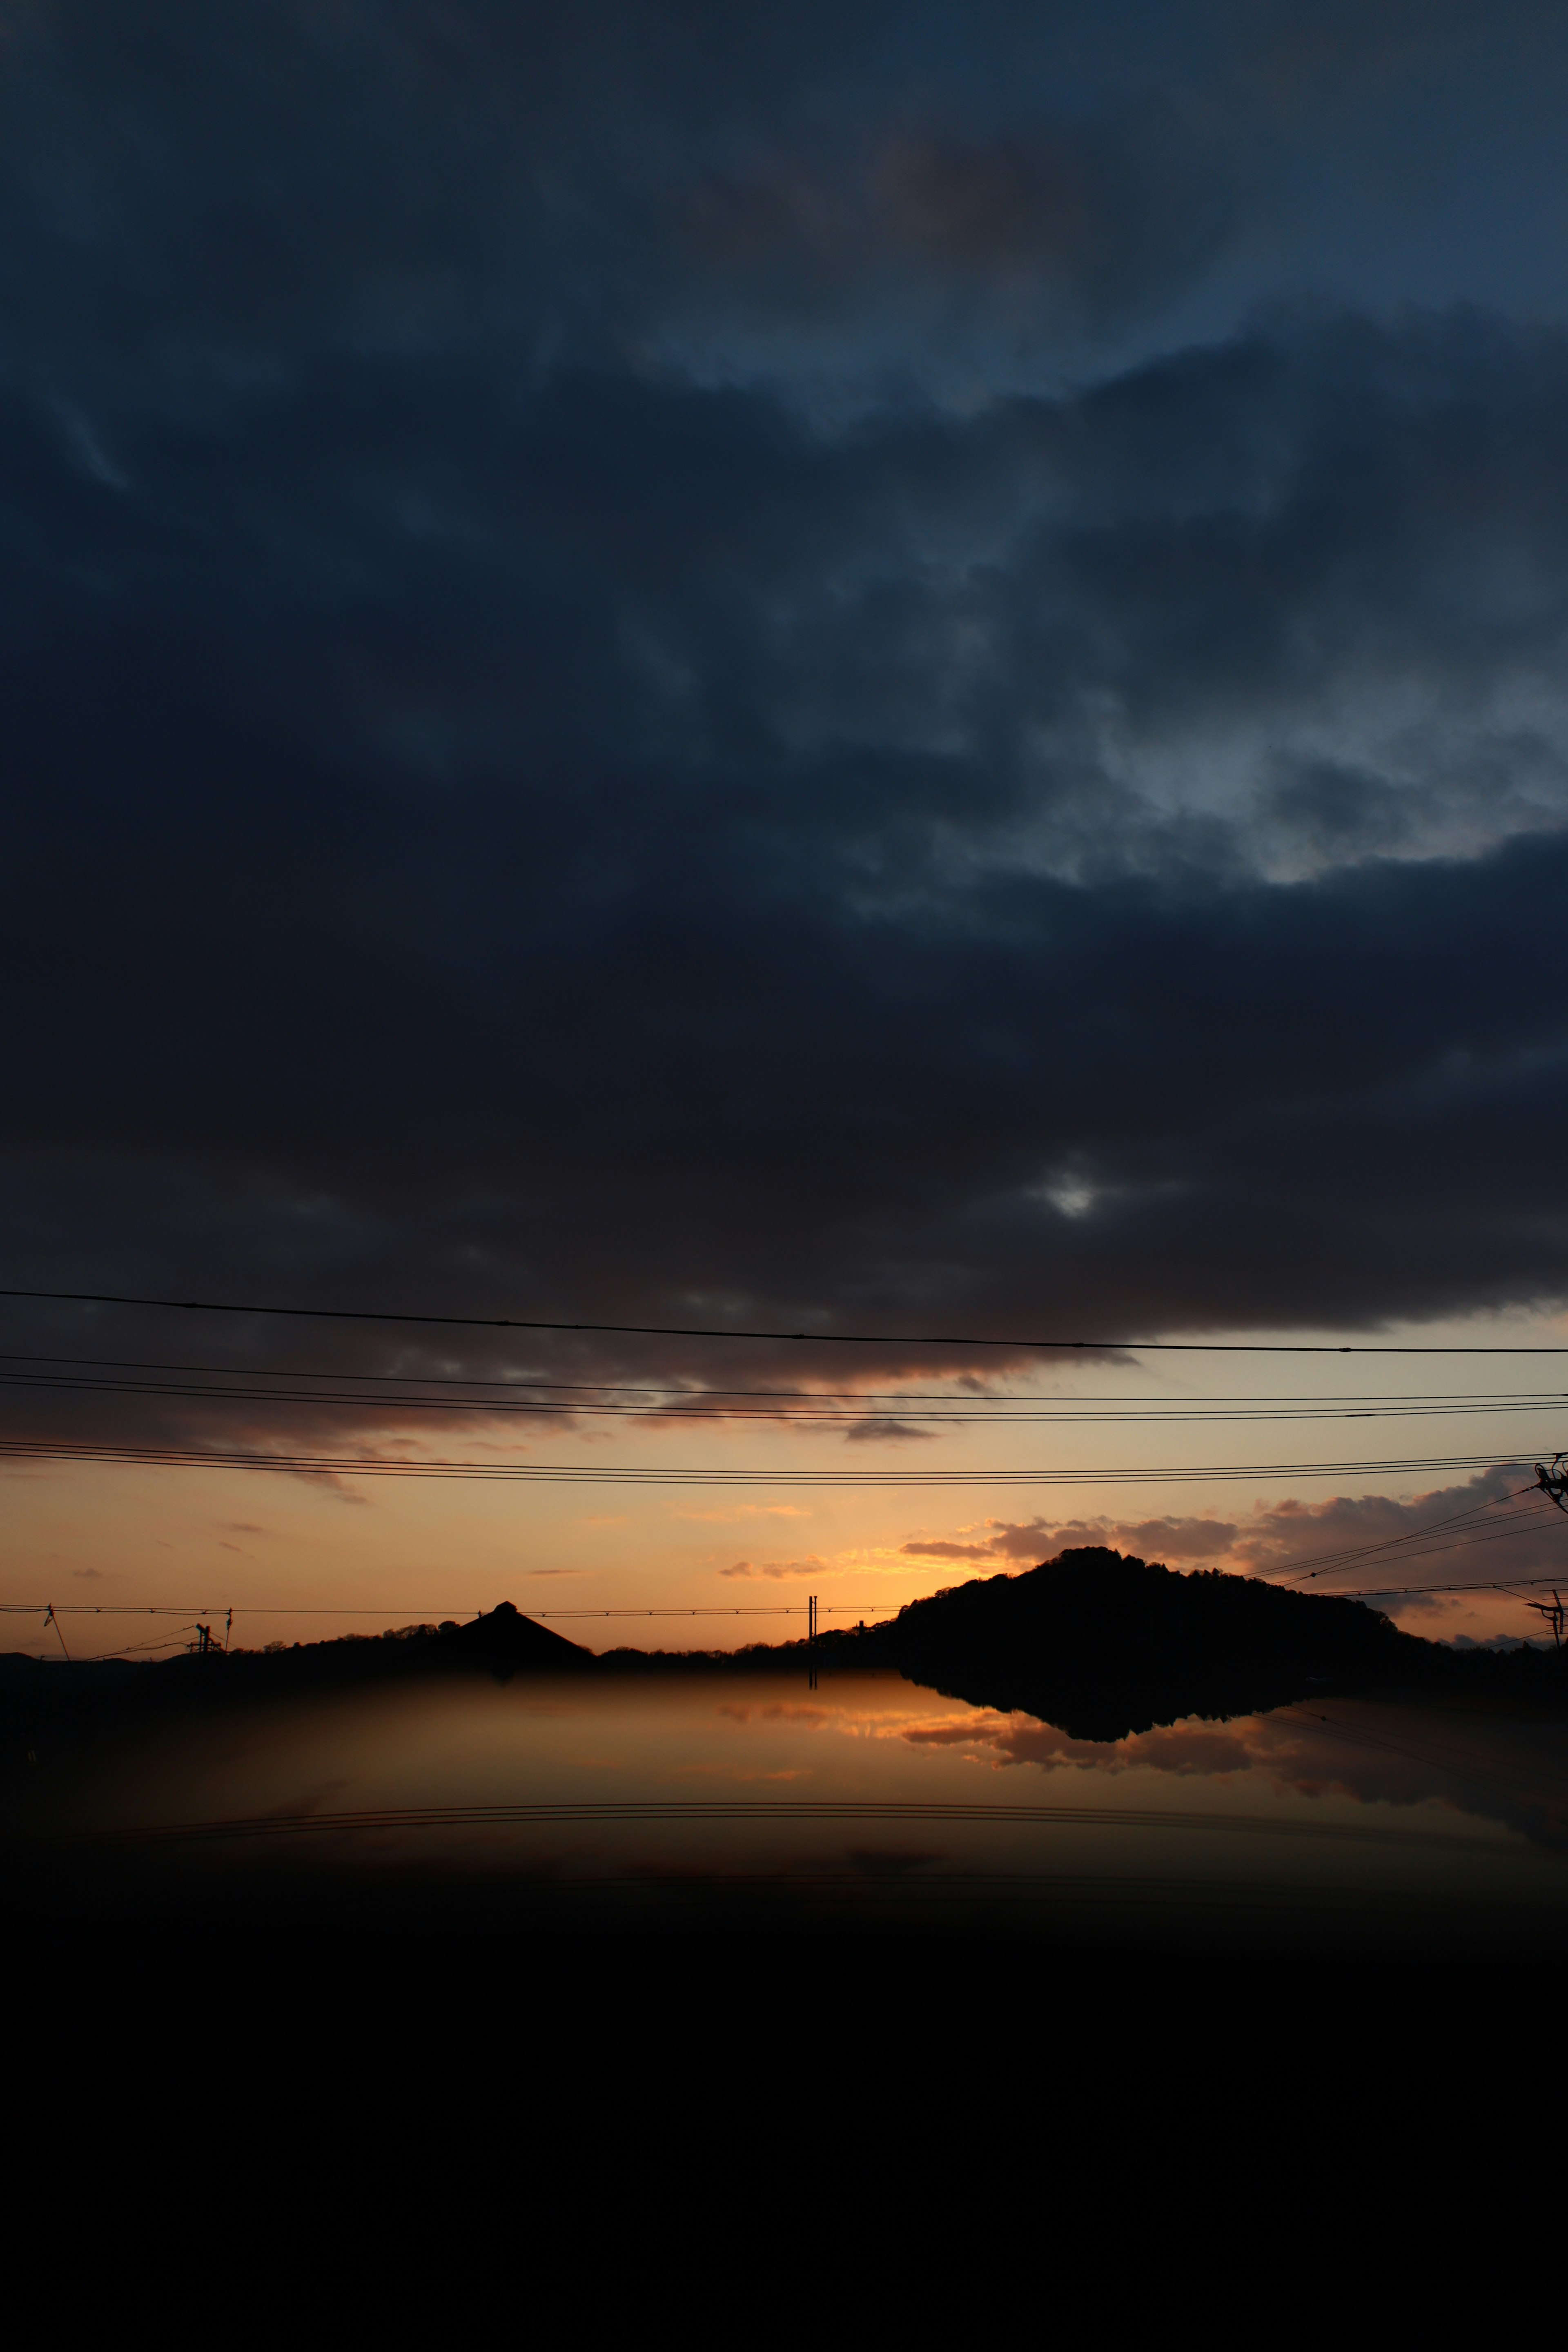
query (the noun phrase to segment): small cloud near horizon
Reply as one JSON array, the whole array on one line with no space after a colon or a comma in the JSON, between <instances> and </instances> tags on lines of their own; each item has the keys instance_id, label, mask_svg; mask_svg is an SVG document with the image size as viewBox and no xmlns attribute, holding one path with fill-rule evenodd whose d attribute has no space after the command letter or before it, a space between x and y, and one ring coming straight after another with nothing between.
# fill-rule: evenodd
<instances>
[{"instance_id":1,"label":"small cloud near horizon","mask_svg":"<svg viewBox=\"0 0 1568 2352\"><path fill-rule=\"evenodd\" d=\"M731 1523L744 1519L771 1517L803 1518L811 1516L810 1511L803 1507L784 1504L754 1505L748 1504L721 1510L688 1510L675 1515L683 1521L709 1524Z\"/></svg>"},{"instance_id":2,"label":"small cloud near horizon","mask_svg":"<svg viewBox=\"0 0 1568 2352\"><path fill-rule=\"evenodd\" d=\"M763 1579L776 1580L797 1579L831 1573L826 1563L816 1556L802 1561L763 1563L741 1560L719 1571L724 1579Z\"/></svg>"},{"instance_id":3,"label":"small cloud near horizon","mask_svg":"<svg viewBox=\"0 0 1568 2352\"><path fill-rule=\"evenodd\" d=\"M290 1470L287 1475L308 1486L317 1487L346 1504L368 1507L370 1497L353 1486L335 1470Z\"/></svg>"},{"instance_id":4,"label":"small cloud near horizon","mask_svg":"<svg viewBox=\"0 0 1568 2352\"><path fill-rule=\"evenodd\" d=\"M911 1540L900 1546L900 1554L917 1558L944 1559L990 1559L995 1557L994 1546L989 1543L971 1543L938 1540L929 1541Z\"/></svg>"}]
</instances>

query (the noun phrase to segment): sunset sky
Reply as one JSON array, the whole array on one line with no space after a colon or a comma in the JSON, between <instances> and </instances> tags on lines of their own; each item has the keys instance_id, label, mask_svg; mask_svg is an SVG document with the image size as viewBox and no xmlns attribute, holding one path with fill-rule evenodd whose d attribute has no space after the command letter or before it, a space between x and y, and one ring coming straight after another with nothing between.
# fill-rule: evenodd
<instances>
[{"instance_id":1,"label":"sunset sky","mask_svg":"<svg viewBox=\"0 0 1568 2352\"><path fill-rule=\"evenodd\" d=\"M1568 16L1505 0L747 9L476 0L0 0L0 492L5 595L0 1276L0 1297L1 1599L110 1612L63 1622L85 1651L154 1638L128 1607L227 1609L246 1644L478 1609L870 1609L1089 1539L1193 1565L1404 1585L1568 1573L1568 1519L1518 1491L1568 1438ZM1561 1349L1563 1354L1068 1352L967 1344L1031 1339ZM1532 1630L1517 1597L1394 1601L1411 1630L1479 1637ZM563 1623L593 1643L782 1638L793 1619ZM88 1295L455 1319L376 1322L91 1303ZM478 1318L801 1338L484 1329ZM563 1478L380 1475L426 1459ZM0 1648L55 1639L18 1614Z\"/></svg>"}]
</instances>

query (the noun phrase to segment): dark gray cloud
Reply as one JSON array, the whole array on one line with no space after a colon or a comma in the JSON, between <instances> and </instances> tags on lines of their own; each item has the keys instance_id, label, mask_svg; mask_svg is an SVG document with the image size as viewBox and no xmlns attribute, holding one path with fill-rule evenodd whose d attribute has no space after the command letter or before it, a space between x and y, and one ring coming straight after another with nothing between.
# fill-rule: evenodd
<instances>
[{"instance_id":1,"label":"dark gray cloud","mask_svg":"<svg viewBox=\"0 0 1568 2352\"><path fill-rule=\"evenodd\" d=\"M604 0L570 13L479 0L318 7L304 0L197 8L185 0L153 0L132 19L93 0L5 12L0 198L14 227L9 289L29 373L133 382L146 398L214 397L326 350L481 349L535 365L563 347L691 338L705 348L784 327L937 338L980 316L1011 331L1122 315L1203 266L1233 215L1237 142L1127 54L1125 20L1084 41L1069 9L994 7L922 22L890 5L802 6L781 16L696 5L658 13Z\"/></svg>"},{"instance_id":2,"label":"dark gray cloud","mask_svg":"<svg viewBox=\"0 0 1568 2352\"><path fill-rule=\"evenodd\" d=\"M1558 298L1564 197L1556 159L1568 54L1560 12L1535 0L1376 0L1360 6L1117 0L1100 9L1004 0L913 12L883 0L766 12L591 0L567 13L504 0L148 1L132 16L100 0L14 0L0 17L0 220L12 363L63 397L129 388L185 414L329 352L484 351L529 373L573 349L681 352L714 371L912 366L972 396L1013 365L1057 367L1183 327L1208 333L1250 301L1349 289L1356 300Z\"/></svg>"},{"instance_id":3,"label":"dark gray cloud","mask_svg":"<svg viewBox=\"0 0 1568 2352\"><path fill-rule=\"evenodd\" d=\"M1112 354L1258 230L1260 125L1328 104L1303 65L1263 100L1305 18L1226 70L1254 96L1223 136L1199 136L1219 69L1195 37L1164 130L1112 43L1047 55L1037 11L899 47L892 14L808 11L768 30L602 12L572 18L410 6L389 10L33 8L6 21L0 467L7 803L0 936L10 1024L1 1192L12 1280L629 1319L1167 1329L1429 1316L1568 1291L1562 1186L1568 337L1498 311L1277 314L1186 350ZM1022 389L996 339L1069 312L1100 353L1078 382ZM1375 79L1405 53L1386 11L1384 50L1330 14L1321 38ZM110 1326L42 1315L13 1325L34 1344ZM585 1345L565 1359L596 1372L648 1357ZM287 1363L300 1336L230 1335ZM1442 18L1461 61L1473 19Z\"/></svg>"}]
</instances>

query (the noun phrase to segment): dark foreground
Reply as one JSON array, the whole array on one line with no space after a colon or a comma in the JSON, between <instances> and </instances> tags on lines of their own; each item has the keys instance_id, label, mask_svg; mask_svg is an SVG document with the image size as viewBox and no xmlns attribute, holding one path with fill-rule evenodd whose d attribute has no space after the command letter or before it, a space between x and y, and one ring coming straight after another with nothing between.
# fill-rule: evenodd
<instances>
[{"instance_id":1,"label":"dark foreground","mask_svg":"<svg viewBox=\"0 0 1568 2352\"><path fill-rule=\"evenodd\" d=\"M768 2281L775 2245L804 2235L810 2290L841 2315L852 2288L825 2286L835 2230L866 2252L878 2311L927 2270L968 2199L980 2200L949 2254L969 2272L977 2309L1005 2252L1058 2278L1076 2258L1061 2216L1077 2192L1112 2216L1201 2189L1204 2307L1237 2206L1236 2172L1277 2184L1331 2132L1335 2199L1374 2157L1380 2198L1403 2144L1442 2150L1447 2179L1467 2144L1521 2150L1547 2084L1531 2053L1568 1953L1568 1739L1554 1659L1432 1656L1363 1611L1289 1608L1220 1640L1206 1580L1186 1580L1148 1641L1109 1632L1162 1572L1075 1559L1039 1579L963 1588L883 1632L729 1659L588 1655L504 1610L453 1632L132 1669L13 1668L5 1702L5 1983L19 2066L43 2069L45 2091L13 2105L13 2148L52 2193L106 2203L140 2196L218 2213L255 2171L340 2263L354 2260L357 2190L375 2179L384 2230L464 2248L463 2269L532 2284L593 2216L596 2263L625 2263L689 2305L709 2235L741 2232ZM752 2279L711 2323L746 2326L780 2288ZM1029 1646L1027 1612L1048 1602L1053 1635ZM484 2212L495 2242L468 2251Z\"/></svg>"},{"instance_id":2,"label":"dark foreground","mask_svg":"<svg viewBox=\"0 0 1568 2352\"><path fill-rule=\"evenodd\" d=\"M725 1999L742 1983L837 2001L851 1979L898 2003L978 1972L1075 1984L1085 2000L1154 1969L1281 1983L1344 1967L1433 1973L1553 1968L1568 1943L1568 1676L1553 1654L1458 1654L1410 1638L1357 1603L1079 1551L1023 1576L977 1580L906 1609L890 1623L736 1656L586 1652L504 1605L467 1625L154 1665L8 1664L0 1688L5 1871L25 1928L12 1950L23 1971L73 1974L112 1948L116 1974L266 1976L274 2001L304 1976L382 1988L458 1969L466 1984L516 1972L571 2007L609 1968Z\"/></svg>"},{"instance_id":3,"label":"dark foreground","mask_svg":"<svg viewBox=\"0 0 1568 2352\"><path fill-rule=\"evenodd\" d=\"M761 2088L781 2065L837 2087L887 2069L976 2068L1008 2104L1042 2075L1056 2104L1081 2071L1115 2073L1131 2050L1161 2067L1262 2069L1269 2099L1307 2095L1329 2027L1386 2070L1424 2016L1484 2034L1558 1980L1568 1952L1568 1779L1563 1727L1553 1717L1390 1699L1321 1699L1221 1724L1197 1717L1101 1744L1019 1714L961 1706L896 1675L827 1670L587 1684L568 1706L555 1678L430 1680L88 1729L37 1758L30 1822L10 1815L8 1968L19 2015L195 2019L328 2039L338 2068L377 2048L419 2071L437 2050L505 2084L633 2045L634 2073L670 2063L671 2042Z\"/></svg>"},{"instance_id":4,"label":"dark foreground","mask_svg":"<svg viewBox=\"0 0 1568 2352\"><path fill-rule=\"evenodd\" d=\"M905 1609L889 1623L739 1654L590 1654L504 1605L469 1623L263 1653L187 1656L162 1665L11 1664L0 1689L5 1740L1 1827L13 1885L27 1888L31 1941L73 1947L106 1934L197 1948L217 1936L249 1952L281 1932L376 1949L617 1950L685 1969L687 1953L747 1949L763 1970L863 1937L931 1953L1027 1952L1029 1967L1102 1969L1107 1955L1267 1956L1276 1970L1332 1948L1475 1961L1562 1945L1568 1912L1568 1675L1553 1653L1458 1654L1412 1639L1362 1605L1213 1575L1180 1576L1110 1552L1071 1552L1026 1575L979 1580Z\"/></svg>"}]
</instances>

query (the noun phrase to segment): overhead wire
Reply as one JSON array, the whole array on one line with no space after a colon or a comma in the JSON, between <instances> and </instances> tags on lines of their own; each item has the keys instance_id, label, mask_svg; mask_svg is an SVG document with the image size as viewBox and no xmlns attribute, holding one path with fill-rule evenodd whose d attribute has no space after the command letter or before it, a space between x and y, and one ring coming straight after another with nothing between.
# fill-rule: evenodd
<instances>
[{"instance_id":1,"label":"overhead wire","mask_svg":"<svg viewBox=\"0 0 1568 2352\"><path fill-rule=\"evenodd\" d=\"M1337 1566L1347 1565L1458 1528L1538 1491L1532 1484L1510 1490L1503 1496L1488 1497L1476 1504L1421 1525L1358 1545L1352 1545L1292 1562L1289 1580L1310 1580Z\"/></svg>"},{"instance_id":2,"label":"overhead wire","mask_svg":"<svg viewBox=\"0 0 1568 2352\"><path fill-rule=\"evenodd\" d=\"M185 1402L329 1406L574 1418L581 1414L642 1420L753 1420L854 1428L875 1402L910 1415L923 1425L1110 1425L1150 1423L1308 1422L1561 1411L1564 1399L1555 1392L1447 1391L1275 1396L1124 1397L1099 1394L1059 1401L1014 1393L960 1396L897 1391L739 1390L563 1381L543 1376L395 1373L223 1366L12 1352L1 1357L0 1385L57 1393L156 1397ZM1133 1466L1100 1469L822 1471L416 1459L165 1444L133 1445L50 1437L0 1439L0 1457L137 1463L158 1466L265 1469L301 1475L398 1476L609 1484L911 1488L987 1486L1045 1486L1402 1474L1500 1467L1518 1456L1457 1454L1360 1461ZM1005 1341L969 1337L900 1341L891 1335L772 1332L542 1321L539 1319L407 1316L379 1310L244 1307L226 1302L163 1300L120 1295L0 1290L1 1297L228 1314L285 1314L334 1320L452 1324L471 1328L690 1338L830 1339L863 1344L1152 1348L1173 1352L1559 1355L1565 1348L1247 1343ZM1278 1581L1289 1585L1343 1572L1396 1552L1415 1559L1531 1530L1516 1526L1459 1535L1469 1521L1531 1489L1522 1488L1430 1524L1297 1564ZM465 1391L461 1396L428 1396L430 1388ZM136 1380L82 1376L134 1371Z\"/></svg>"},{"instance_id":3,"label":"overhead wire","mask_svg":"<svg viewBox=\"0 0 1568 2352\"><path fill-rule=\"evenodd\" d=\"M1548 1588L1563 1580L1562 1571L1554 1571L1546 1575L1498 1580L1468 1581L1379 1587L1373 1586L1358 1587L1352 1592L1337 1596L1359 1600L1497 1591L1511 1595L1517 1588Z\"/></svg>"},{"instance_id":4,"label":"overhead wire","mask_svg":"<svg viewBox=\"0 0 1568 2352\"><path fill-rule=\"evenodd\" d=\"M303 1405L450 1413L469 1417L610 1418L664 1422L700 1420L858 1428L875 1419L868 1398L795 1396L771 1403L723 1402L723 1393L682 1392L637 1403L502 1398L476 1394L434 1397L420 1392L426 1382L361 1395L315 1387L260 1387L255 1382L316 1377L248 1372L195 1381L195 1373L159 1380L108 1378L80 1373L0 1371L0 1387L54 1395L140 1396L185 1402ZM887 1399L888 1418L900 1416L921 1427L1103 1426L1310 1423L1563 1412L1568 1397L1552 1395L1403 1400L1175 1400L1053 1401L1019 1398L924 1401Z\"/></svg>"},{"instance_id":5,"label":"overhead wire","mask_svg":"<svg viewBox=\"0 0 1568 2352\"><path fill-rule=\"evenodd\" d=\"M140 1464L156 1466L258 1470L297 1475L420 1477L495 1483L577 1483L658 1486L876 1488L1037 1487L1163 1484L1332 1476L1387 1476L1501 1468L1519 1459L1518 1454L1474 1454L1326 1461L1115 1466L1078 1469L1037 1468L824 1470L701 1467L632 1464L488 1463L438 1457L402 1460L384 1456L267 1452L232 1448L127 1444L39 1436L0 1438L0 1458Z\"/></svg>"},{"instance_id":6,"label":"overhead wire","mask_svg":"<svg viewBox=\"0 0 1568 2352\"><path fill-rule=\"evenodd\" d=\"M92 1653L90 1658L84 1658L80 1663L100 1663L145 1654L151 1652L165 1652L191 1647L185 1639L185 1633L195 1629L184 1628L179 1632L157 1642L124 1645L117 1650Z\"/></svg>"},{"instance_id":7,"label":"overhead wire","mask_svg":"<svg viewBox=\"0 0 1568 2352\"><path fill-rule=\"evenodd\" d=\"M1399 1555L1404 1559L1438 1558L1457 1549L1472 1549L1541 1532L1543 1527L1552 1524L1554 1515L1544 1513L1534 1513L1515 1524L1454 1532L1436 1543L1414 1543Z\"/></svg>"},{"instance_id":8,"label":"overhead wire","mask_svg":"<svg viewBox=\"0 0 1568 2352\"><path fill-rule=\"evenodd\" d=\"M103 1306L184 1313L237 1315L419 1327L531 1331L556 1334L887 1348L969 1348L1022 1352L1053 1352L1468 1356L1568 1355L1568 1343L1447 1343L1189 1340L874 1332L689 1325L647 1325L581 1318L564 1319L242 1302L17 1286L0 1286L0 1297L42 1303Z\"/></svg>"},{"instance_id":9,"label":"overhead wire","mask_svg":"<svg viewBox=\"0 0 1568 2352\"><path fill-rule=\"evenodd\" d=\"M973 1402L977 1410L1001 1402L1039 1406L1047 1402L1033 1391L981 1390L955 1398L952 1391L910 1390L738 1388L704 1381L703 1386L567 1381L542 1374L379 1372L365 1370L172 1362L165 1360L64 1356L31 1351L0 1351L0 1363L185 1375L216 1381L245 1380L353 1382L382 1388L448 1387L468 1390L519 1389L569 1394L620 1396L634 1401L626 1410L637 1411L641 1401L687 1402L697 1405L721 1399L811 1403L839 1402L852 1405ZM1264 1399L1244 1392L1142 1396L1115 1391L1076 1391L1069 1402L1167 1406L1391 1405L1399 1403L1510 1408L1568 1404L1568 1391L1403 1391L1282 1392Z\"/></svg>"},{"instance_id":10,"label":"overhead wire","mask_svg":"<svg viewBox=\"0 0 1568 2352\"><path fill-rule=\"evenodd\" d=\"M670 1616L770 1617L809 1614L808 1603L637 1607L598 1609L530 1610L522 1613L534 1620L567 1616ZM193 1617L217 1616L231 1609L229 1604L62 1603L0 1601L0 1614L79 1615L140 1614ZM234 1605L230 1613L237 1618L254 1615L408 1616L416 1622L437 1616L437 1611L423 1612L405 1604L401 1611L384 1606L278 1603ZM817 1614L889 1614L899 1603L819 1603ZM489 1612L478 1610L471 1612L470 1622ZM449 1618L451 1603L440 1605Z\"/></svg>"},{"instance_id":11,"label":"overhead wire","mask_svg":"<svg viewBox=\"0 0 1568 2352\"><path fill-rule=\"evenodd\" d=\"M1459 1533L1436 1544L1415 1544L1396 1555L1402 1563L1438 1559L1456 1550L1487 1547L1503 1540L1539 1532L1543 1523L1539 1516L1525 1524ZM1266 1579L1285 1590L1300 1590L1305 1580L1296 1575ZM1352 1563L1343 1569L1321 1572L1346 1574L1354 1573L1370 1563ZM1324 1591L1348 1591L1353 1594L1371 1589L1359 1585L1344 1588L1323 1586ZM1559 1577L1568 1574L1567 1567L1552 1572Z\"/></svg>"},{"instance_id":12,"label":"overhead wire","mask_svg":"<svg viewBox=\"0 0 1568 2352\"><path fill-rule=\"evenodd\" d=\"M529 1611L528 1615L536 1622L719 1619L728 1620L808 1616L808 1603L721 1606L717 1605L600 1608L580 1607ZM1552 1588L1561 1577L1550 1575L1500 1580L1361 1588L1342 1596L1360 1601L1500 1592L1522 1600L1530 1591ZM61 1614L150 1613L198 1618L224 1614L223 1608L190 1610L178 1604L62 1604L0 1602L0 1614L35 1614L55 1620ZM406 1624L405 1612L359 1606L341 1608L330 1604L234 1606L229 1612L230 1621L250 1616L374 1616L405 1620L386 1630L402 1632ZM185 1648L184 1635L198 1629L188 1622L164 1638L77 1658L72 1664L99 1664ZM875 1623L899 1615L906 1603L819 1604L816 1617L843 1615ZM413 1612L416 1623L424 1612Z\"/></svg>"}]
</instances>

